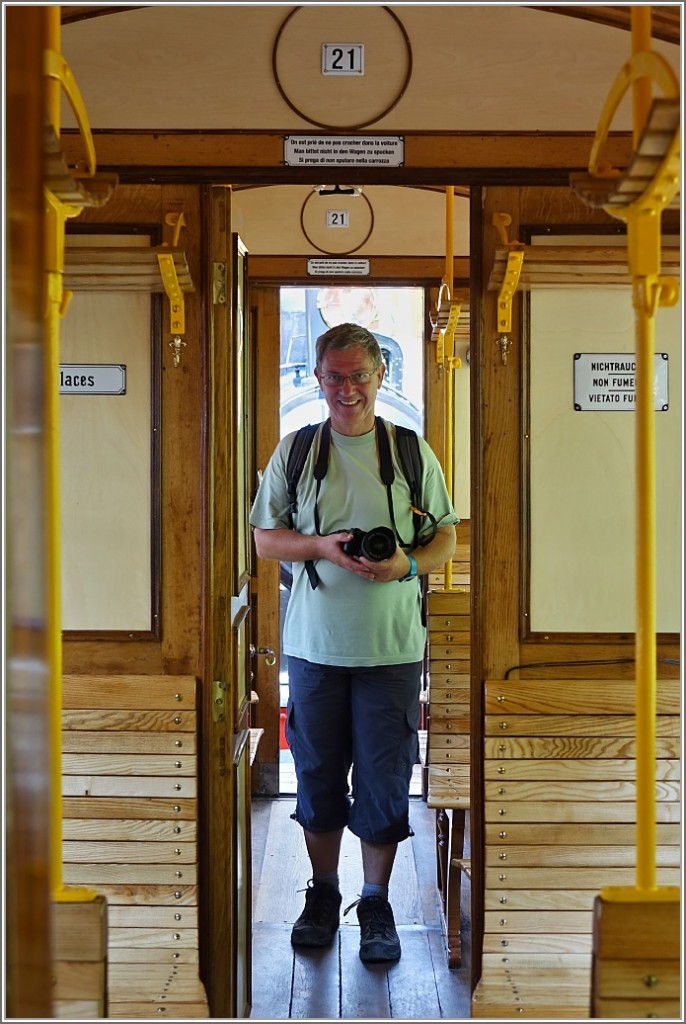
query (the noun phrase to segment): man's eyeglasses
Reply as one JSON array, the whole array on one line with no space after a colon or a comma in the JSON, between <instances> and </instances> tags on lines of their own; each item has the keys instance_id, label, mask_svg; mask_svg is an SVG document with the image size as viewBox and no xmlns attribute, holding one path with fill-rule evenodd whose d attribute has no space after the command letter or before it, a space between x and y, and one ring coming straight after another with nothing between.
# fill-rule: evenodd
<instances>
[{"instance_id":1,"label":"man's eyeglasses","mask_svg":"<svg viewBox=\"0 0 686 1024\"><path fill-rule=\"evenodd\" d=\"M322 383L328 386L341 386L347 379L354 385L367 385L377 371L358 371L348 375L344 375L336 373L320 373L319 378Z\"/></svg>"}]
</instances>

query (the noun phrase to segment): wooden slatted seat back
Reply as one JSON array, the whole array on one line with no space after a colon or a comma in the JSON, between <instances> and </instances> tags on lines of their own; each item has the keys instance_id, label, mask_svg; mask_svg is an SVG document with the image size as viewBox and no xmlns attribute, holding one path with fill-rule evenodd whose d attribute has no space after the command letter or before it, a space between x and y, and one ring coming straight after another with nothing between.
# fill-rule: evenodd
<instances>
[{"instance_id":1,"label":"wooden slatted seat back","mask_svg":"<svg viewBox=\"0 0 686 1024\"><path fill-rule=\"evenodd\" d=\"M65 675L63 686L62 743L63 840L63 882L91 888L106 898L108 923L107 960L108 1016L122 1018L157 1017L188 1019L209 1017L206 994L198 973L197 721L195 676L121 676Z\"/></svg>"},{"instance_id":2,"label":"wooden slatted seat back","mask_svg":"<svg viewBox=\"0 0 686 1024\"><path fill-rule=\"evenodd\" d=\"M453 591L433 591L428 594L429 628L428 652L429 658L427 758L429 770L428 785L428 800L430 807L468 807L470 800L470 593L467 588Z\"/></svg>"},{"instance_id":3,"label":"wooden slatted seat back","mask_svg":"<svg viewBox=\"0 0 686 1024\"><path fill-rule=\"evenodd\" d=\"M427 776L427 804L436 810L436 839L437 879L449 965L461 965L461 882L465 864L466 816L470 803L470 591L463 586L450 590L433 590L428 593L428 685L426 754ZM466 563L460 564L469 574L468 545L457 545L466 548ZM453 580L456 571L453 563Z\"/></svg>"},{"instance_id":4,"label":"wooden slatted seat back","mask_svg":"<svg viewBox=\"0 0 686 1024\"><path fill-rule=\"evenodd\" d=\"M485 684L485 909L482 977L473 995L473 1017L509 1016L569 1018L589 1016L594 899L601 888L635 884L636 802L635 685L632 680L549 679L541 680L488 680ZM656 858L658 886L680 884L680 680L658 681L656 729Z\"/></svg>"}]
</instances>

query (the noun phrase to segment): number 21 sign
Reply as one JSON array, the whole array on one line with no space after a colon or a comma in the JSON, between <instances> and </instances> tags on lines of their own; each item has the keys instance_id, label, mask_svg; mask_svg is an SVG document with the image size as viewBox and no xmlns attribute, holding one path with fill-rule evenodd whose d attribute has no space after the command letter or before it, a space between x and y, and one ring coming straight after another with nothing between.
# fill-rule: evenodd
<instances>
[{"instance_id":1,"label":"number 21 sign","mask_svg":"<svg viewBox=\"0 0 686 1024\"><path fill-rule=\"evenodd\" d=\"M364 75L364 44L350 43L331 43L322 45L322 75Z\"/></svg>"}]
</instances>

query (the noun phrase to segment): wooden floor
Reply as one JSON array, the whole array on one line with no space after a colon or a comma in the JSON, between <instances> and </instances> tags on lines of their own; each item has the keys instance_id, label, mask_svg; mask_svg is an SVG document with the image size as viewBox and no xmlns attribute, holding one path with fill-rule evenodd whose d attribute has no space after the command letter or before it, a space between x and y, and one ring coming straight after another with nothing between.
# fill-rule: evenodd
<instances>
[{"instance_id":1,"label":"wooden floor","mask_svg":"<svg viewBox=\"0 0 686 1024\"><path fill-rule=\"evenodd\" d=\"M410 1020L466 1019L470 1017L469 967L469 883L463 884L464 958L460 969L448 969L435 882L435 813L418 797L411 797L410 823L416 835L400 844L389 892L403 951L398 963L365 965L358 959L359 933L355 908L342 921L336 941L328 950L294 950L290 943L290 928L304 906L304 891L310 874L302 830L290 817L296 801L292 795L269 799L253 797L253 1019L371 1019L394 1018ZM340 866L342 911L355 901L361 889L362 875L358 839L345 831Z\"/></svg>"}]
</instances>

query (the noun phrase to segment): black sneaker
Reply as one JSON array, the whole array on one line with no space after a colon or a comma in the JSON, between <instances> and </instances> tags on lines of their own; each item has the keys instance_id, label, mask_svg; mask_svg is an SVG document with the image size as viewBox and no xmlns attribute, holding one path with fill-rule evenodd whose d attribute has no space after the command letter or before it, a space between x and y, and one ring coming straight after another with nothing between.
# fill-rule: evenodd
<instances>
[{"instance_id":1,"label":"black sneaker","mask_svg":"<svg viewBox=\"0 0 686 1024\"><path fill-rule=\"evenodd\" d=\"M322 947L328 945L332 940L339 926L340 917L339 913L342 896L334 886L324 882L314 882L310 880L306 891L304 910L294 924L291 933L291 942L293 946Z\"/></svg>"},{"instance_id":2,"label":"black sneaker","mask_svg":"<svg viewBox=\"0 0 686 1024\"><path fill-rule=\"evenodd\" d=\"M359 956L363 962L381 962L398 960L401 954L401 947L394 920L393 912L390 903L381 896L370 896L359 900L357 907L357 914L360 925L361 933Z\"/></svg>"}]
</instances>

